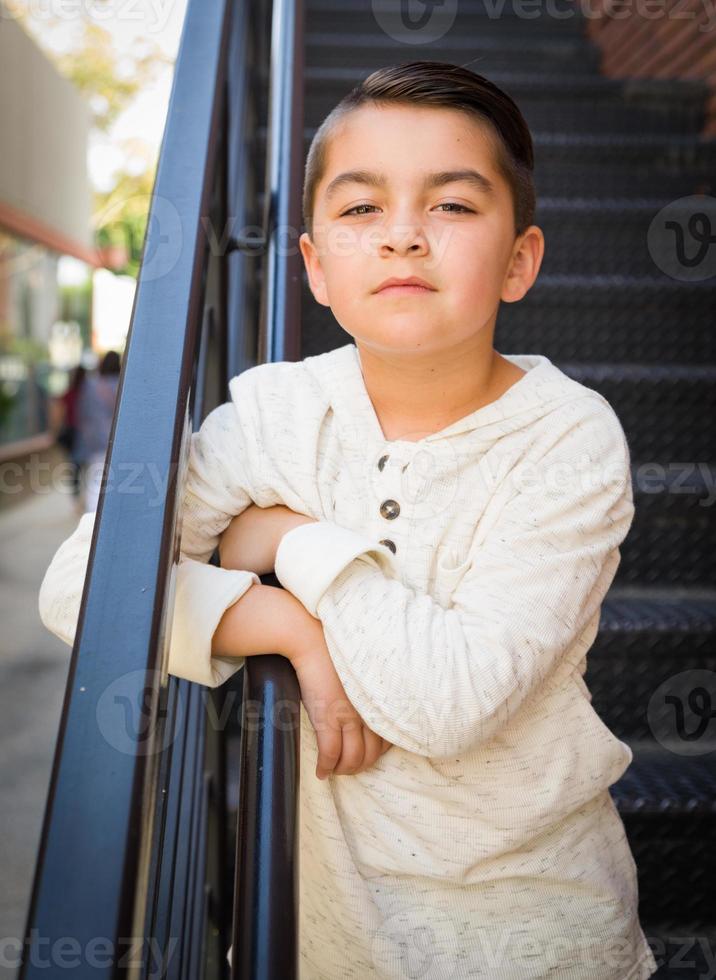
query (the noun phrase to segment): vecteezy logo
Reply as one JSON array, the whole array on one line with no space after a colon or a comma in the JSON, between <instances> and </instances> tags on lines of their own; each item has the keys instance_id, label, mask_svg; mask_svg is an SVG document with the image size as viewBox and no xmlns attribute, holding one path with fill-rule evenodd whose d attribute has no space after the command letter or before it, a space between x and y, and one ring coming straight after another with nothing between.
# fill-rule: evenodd
<instances>
[{"instance_id":1,"label":"vecteezy logo","mask_svg":"<svg viewBox=\"0 0 716 980\"><path fill-rule=\"evenodd\" d=\"M418 11L418 16L416 20L412 20L412 13L410 0L401 0L400 9L401 22L408 30L419 30L427 26L432 17L433 8L444 6L444 0L420 0L419 6L423 8L422 12Z\"/></svg>"},{"instance_id":2,"label":"vecteezy logo","mask_svg":"<svg viewBox=\"0 0 716 980\"><path fill-rule=\"evenodd\" d=\"M127 235L122 216L124 210L147 214L147 227L141 264L141 279L145 282L162 278L173 270L181 257L183 246L183 231L182 220L176 207L169 199L155 195L133 195L129 198L112 201L106 209L94 216L93 220L95 227L113 230L116 235Z\"/></svg>"},{"instance_id":3,"label":"vecteezy logo","mask_svg":"<svg viewBox=\"0 0 716 980\"><path fill-rule=\"evenodd\" d=\"M680 263L688 268L694 268L702 264L708 253L710 245L716 243L716 235L711 234L712 228L709 214L702 212L697 212L690 215L688 221L688 230L692 240L697 243L697 250L692 258L688 255L685 246L686 238L684 230L678 221L671 220L665 221L665 227L674 232L677 259Z\"/></svg>"},{"instance_id":4,"label":"vecteezy logo","mask_svg":"<svg viewBox=\"0 0 716 980\"><path fill-rule=\"evenodd\" d=\"M382 975L413 980L452 980L457 969L458 939L456 929L451 919L437 908L412 907L388 916L374 935L372 943L372 955L374 964Z\"/></svg>"},{"instance_id":5,"label":"vecteezy logo","mask_svg":"<svg viewBox=\"0 0 716 980\"><path fill-rule=\"evenodd\" d=\"M166 710L161 706L166 692L159 685L160 675L154 671L135 670L122 675L112 682L99 697L96 709L97 725L106 742L119 752L130 755L146 756L163 750L171 744L181 729L183 702L181 696L177 696L174 725L169 725ZM159 692L156 696L153 688L154 679L158 683ZM155 696L160 699L155 705Z\"/></svg>"},{"instance_id":6,"label":"vecteezy logo","mask_svg":"<svg viewBox=\"0 0 716 980\"><path fill-rule=\"evenodd\" d=\"M663 746L680 755L689 756L703 755L716 750L716 672L706 669L692 669L683 671L668 678L652 694L647 709L647 719L654 736Z\"/></svg>"},{"instance_id":7,"label":"vecteezy logo","mask_svg":"<svg viewBox=\"0 0 716 980\"><path fill-rule=\"evenodd\" d=\"M457 0L399 0L397 6L394 0L372 0L371 6L374 17L381 30L395 40L406 44L425 45L436 41L443 37L453 25L457 12Z\"/></svg>"},{"instance_id":8,"label":"vecteezy logo","mask_svg":"<svg viewBox=\"0 0 716 980\"><path fill-rule=\"evenodd\" d=\"M708 195L691 195L669 203L653 217L647 233L647 246L654 263L670 277L683 282L696 282L708 279L716 274L716 198Z\"/></svg>"}]
</instances>

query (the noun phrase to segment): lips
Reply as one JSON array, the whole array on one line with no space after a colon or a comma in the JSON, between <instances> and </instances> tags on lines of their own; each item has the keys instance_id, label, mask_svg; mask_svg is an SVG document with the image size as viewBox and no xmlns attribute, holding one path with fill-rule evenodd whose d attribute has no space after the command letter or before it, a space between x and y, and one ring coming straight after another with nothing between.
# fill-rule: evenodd
<instances>
[{"instance_id":1,"label":"lips","mask_svg":"<svg viewBox=\"0 0 716 980\"><path fill-rule=\"evenodd\" d=\"M425 280L415 276L402 279L394 277L386 280L375 290L376 293L385 291L398 292L422 292L435 291L435 288Z\"/></svg>"}]
</instances>

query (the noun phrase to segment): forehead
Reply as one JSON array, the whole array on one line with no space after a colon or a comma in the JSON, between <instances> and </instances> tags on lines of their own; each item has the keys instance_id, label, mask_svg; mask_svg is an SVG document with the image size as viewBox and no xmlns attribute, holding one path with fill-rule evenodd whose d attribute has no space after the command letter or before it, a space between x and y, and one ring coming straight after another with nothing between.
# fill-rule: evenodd
<instances>
[{"instance_id":1,"label":"forehead","mask_svg":"<svg viewBox=\"0 0 716 980\"><path fill-rule=\"evenodd\" d=\"M387 184L398 182L402 185L411 180L422 181L425 174L461 170L472 170L484 175L497 191L507 189L495 161L495 137L489 127L465 112L449 107L381 106L368 104L348 113L340 122L329 139L324 172L318 188L318 196L325 198L327 189L335 190L337 177L357 171L379 173ZM475 181L474 189L481 189Z\"/></svg>"}]
</instances>

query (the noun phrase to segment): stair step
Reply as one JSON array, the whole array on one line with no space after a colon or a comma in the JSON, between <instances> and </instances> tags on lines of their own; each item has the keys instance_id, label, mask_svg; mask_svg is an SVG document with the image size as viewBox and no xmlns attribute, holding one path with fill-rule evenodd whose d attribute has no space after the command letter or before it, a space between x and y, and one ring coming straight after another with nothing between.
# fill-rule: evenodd
<instances>
[{"instance_id":1,"label":"stair step","mask_svg":"<svg viewBox=\"0 0 716 980\"><path fill-rule=\"evenodd\" d=\"M645 463L665 460L709 462L714 458L713 420L716 410L716 365L664 365L556 362L561 370L584 385L601 393L615 410L624 428L631 452L631 458Z\"/></svg>"},{"instance_id":2,"label":"stair step","mask_svg":"<svg viewBox=\"0 0 716 980\"><path fill-rule=\"evenodd\" d=\"M552 37L487 34L479 29L470 35L450 33L440 37L430 46L430 60L449 63L468 64L474 71L488 75L495 71L508 72L518 66L521 71L540 73L561 70L575 74L598 73L601 60L601 51L587 39L574 36ZM420 56L416 49L414 32L408 31L386 33L375 30L369 33L309 31L305 37L306 48L305 61L308 68L357 67L374 69L415 60Z\"/></svg>"},{"instance_id":3,"label":"stair step","mask_svg":"<svg viewBox=\"0 0 716 980\"><path fill-rule=\"evenodd\" d=\"M629 744L655 742L668 736L679 744L674 705L664 700L664 693L679 697L688 705L689 693L697 686L703 685L704 677L683 672L706 670L713 673L712 696L716 705L716 589L662 587L622 588L614 584L604 599L597 638L587 655L587 667L584 678L591 694L593 708L615 735ZM699 743L702 748L708 743L716 750L716 720L711 733L707 730ZM689 715L688 731L696 727ZM664 682L669 687L655 694Z\"/></svg>"},{"instance_id":4,"label":"stair step","mask_svg":"<svg viewBox=\"0 0 716 980\"><path fill-rule=\"evenodd\" d=\"M415 13L406 24L404 4L397 0L371 0L370 4L362 0L306 0L306 30L315 31L360 32L371 31L376 33L388 30L397 34L411 31L415 46L433 41L449 31L460 35L494 33L524 36L581 35L585 30L585 18L573 0L556 0L548 5L531 3L517 7L513 2L462 0L459 4L433 5L429 28L412 29L409 25L415 22Z\"/></svg>"},{"instance_id":5,"label":"stair step","mask_svg":"<svg viewBox=\"0 0 716 980\"><path fill-rule=\"evenodd\" d=\"M630 586L612 586L603 602L598 636L607 638L651 632L659 636L674 633L688 633L707 637L716 632L716 587L696 588L678 587Z\"/></svg>"},{"instance_id":6,"label":"stair step","mask_svg":"<svg viewBox=\"0 0 716 980\"><path fill-rule=\"evenodd\" d=\"M609 789L623 821L638 871L640 900L639 913L642 921L660 922L713 921L713 903L711 899L716 872L716 762L714 754L695 757L680 756L656 744L636 742L630 744L635 758L622 777Z\"/></svg>"},{"instance_id":7,"label":"stair step","mask_svg":"<svg viewBox=\"0 0 716 980\"><path fill-rule=\"evenodd\" d=\"M541 270L546 274L564 274L575 271L585 275L627 275L661 278L672 272L675 278L705 280L710 269L702 263L691 269L676 259L676 233L674 228L664 228L664 219L676 220L684 231L686 257L690 258L696 254L691 237L686 230L695 210L693 201L689 200L679 206L665 197L652 199L538 198L535 221L544 231L546 246ZM709 198L704 198L703 211L716 220L716 211ZM662 267L655 261L666 256L666 264Z\"/></svg>"},{"instance_id":8,"label":"stair step","mask_svg":"<svg viewBox=\"0 0 716 980\"><path fill-rule=\"evenodd\" d=\"M629 532L620 549L622 559L614 579L619 585L706 586L716 582L716 542L711 511L716 501L716 466L700 461L672 459L665 463L652 462L632 464L632 479L635 509L635 516Z\"/></svg>"},{"instance_id":9,"label":"stair step","mask_svg":"<svg viewBox=\"0 0 716 980\"><path fill-rule=\"evenodd\" d=\"M633 741L629 743L634 755L633 761L622 777L610 789L621 814L657 815L671 813L675 815L696 814L716 818L716 759L715 754L695 756L678 755L652 742ZM716 860L715 851L712 860Z\"/></svg>"},{"instance_id":10,"label":"stair step","mask_svg":"<svg viewBox=\"0 0 716 980\"><path fill-rule=\"evenodd\" d=\"M574 164L570 161L553 162L538 158L535 163L534 176L535 188L538 200L559 196L565 199L581 198L587 190L592 198L632 198L644 194L651 196L662 195L666 201L697 194L713 195L716 188L716 171L712 168L691 166L670 172L659 168L657 163L651 167L624 166L618 163L604 166Z\"/></svg>"},{"instance_id":11,"label":"stair step","mask_svg":"<svg viewBox=\"0 0 716 980\"><path fill-rule=\"evenodd\" d=\"M501 304L495 334L495 346L502 353L539 352L553 360L618 363L667 364L716 364L716 331L713 326L713 310L716 306L716 283L713 278L699 283L685 283L666 277L559 275L552 276L541 271L529 293L519 302ZM303 307L307 310L317 305L310 294Z\"/></svg>"},{"instance_id":12,"label":"stair step","mask_svg":"<svg viewBox=\"0 0 716 980\"><path fill-rule=\"evenodd\" d=\"M705 104L709 91L705 81L677 79L633 79L623 80L577 74L541 74L490 72L488 77L516 101L533 131L587 133L630 133L636 131L653 134L681 134L698 132L703 126ZM370 73L371 69L364 67L307 68L305 72L305 121L307 125L317 126L342 97ZM267 119L265 104L259 114Z\"/></svg>"},{"instance_id":13,"label":"stair step","mask_svg":"<svg viewBox=\"0 0 716 980\"><path fill-rule=\"evenodd\" d=\"M678 922L654 924L641 922L643 930L659 968L653 975L654 980L705 980L714 976L714 957L716 950L716 923L704 924L703 920L688 923L679 918ZM706 909L706 913L714 914L712 910Z\"/></svg>"},{"instance_id":14,"label":"stair step","mask_svg":"<svg viewBox=\"0 0 716 980\"><path fill-rule=\"evenodd\" d=\"M538 199L553 197L630 198L659 198L669 200L696 193L711 194L716 182L716 139L705 139L692 135L573 134L532 132L535 155L535 181Z\"/></svg>"}]
</instances>

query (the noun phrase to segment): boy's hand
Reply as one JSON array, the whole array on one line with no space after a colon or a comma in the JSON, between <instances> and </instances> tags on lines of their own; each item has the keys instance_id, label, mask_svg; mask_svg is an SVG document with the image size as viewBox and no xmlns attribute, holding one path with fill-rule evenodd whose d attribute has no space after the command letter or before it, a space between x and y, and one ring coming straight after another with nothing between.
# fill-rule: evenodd
<instances>
[{"instance_id":1,"label":"boy's hand","mask_svg":"<svg viewBox=\"0 0 716 980\"><path fill-rule=\"evenodd\" d=\"M392 744L378 735L369 728L350 702L336 672L326 644L322 624L297 603L303 615L296 629L291 631L290 650L281 650L290 659L298 677L302 699L317 736L319 753L317 775L330 772L334 775L354 774L371 767ZM234 518L222 534L219 544L221 567L247 570L262 575L274 570L276 553L283 535L294 527L315 520L282 505L261 508L253 504Z\"/></svg>"},{"instance_id":2,"label":"boy's hand","mask_svg":"<svg viewBox=\"0 0 716 980\"><path fill-rule=\"evenodd\" d=\"M393 745L369 728L349 700L334 666L325 641L323 627L320 621L308 616L314 625L301 630L289 657L298 677L302 699L317 736L318 747L317 776L355 774L369 768Z\"/></svg>"},{"instance_id":3,"label":"boy's hand","mask_svg":"<svg viewBox=\"0 0 716 980\"><path fill-rule=\"evenodd\" d=\"M224 568L252 571L261 576L274 571L277 548L283 535L294 527L304 523L313 522L313 518L298 513L283 505L261 508L252 503L248 508L234 518L222 534L219 543L220 566Z\"/></svg>"}]
</instances>

